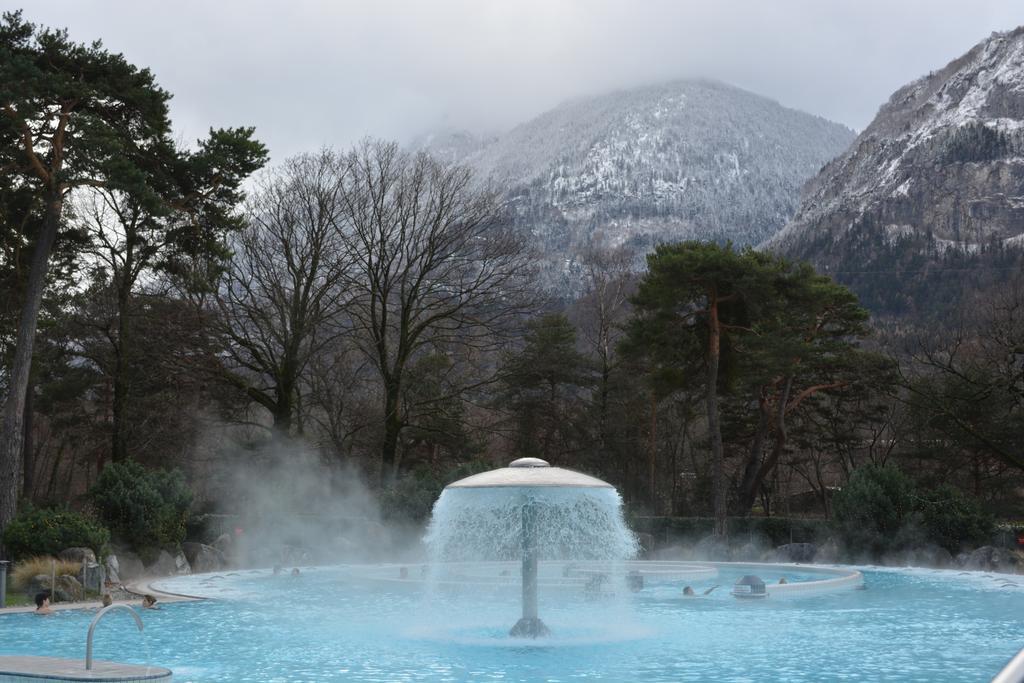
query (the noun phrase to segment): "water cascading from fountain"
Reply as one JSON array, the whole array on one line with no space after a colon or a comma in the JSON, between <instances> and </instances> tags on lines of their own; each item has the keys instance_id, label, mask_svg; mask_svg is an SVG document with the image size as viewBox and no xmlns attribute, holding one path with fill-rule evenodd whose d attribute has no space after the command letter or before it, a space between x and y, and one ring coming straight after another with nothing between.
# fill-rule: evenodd
<instances>
[{"instance_id":1,"label":"water cascading from fountain","mask_svg":"<svg viewBox=\"0 0 1024 683\"><path fill-rule=\"evenodd\" d=\"M449 485L435 504L430 525L425 539L432 563L442 567L445 563L522 560L522 616L510 632L511 636L535 638L549 634L538 613L538 562L543 561L601 561L611 564L632 558L637 552L637 541L623 520L620 496L614 488L602 481L574 471L550 467L544 460L525 458L514 462L508 467L472 476Z\"/></svg>"}]
</instances>

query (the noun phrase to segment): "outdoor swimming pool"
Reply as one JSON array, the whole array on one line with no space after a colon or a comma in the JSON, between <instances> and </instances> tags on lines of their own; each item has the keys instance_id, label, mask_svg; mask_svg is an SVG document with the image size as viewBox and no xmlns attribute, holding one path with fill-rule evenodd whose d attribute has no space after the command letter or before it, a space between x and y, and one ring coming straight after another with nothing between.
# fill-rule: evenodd
<instances>
[{"instance_id":1,"label":"outdoor swimming pool","mask_svg":"<svg viewBox=\"0 0 1024 683\"><path fill-rule=\"evenodd\" d=\"M147 629L139 635L127 614L111 614L96 631L95 657L173 668L175 682L424 681L832 681L988 681L1024 644L1024 592L1009 575L864 568L866 589L755 601L734 599L727 589L745 571L723 567L717 577L693 581L697 593L712 584L722 585L708 597L682 598L678 580L646 580L643 591L597 595L548 587L541 591L542 613L554 636L536 641L509 639L506 632L518 613L518 592L507 587L429 591L424 583L368 581L357 568L304 569L301 577L271 576L269 570L186 577L164 581L160 587L221 599L168 604L162 610L142 612ZM0 653L83 658L86 628L94 613L72 610L46 618L25 614L0 615ZM766 570L762 577L771 585L784 573L790 581L810 577Z\"/></svg>"}]
</instances>

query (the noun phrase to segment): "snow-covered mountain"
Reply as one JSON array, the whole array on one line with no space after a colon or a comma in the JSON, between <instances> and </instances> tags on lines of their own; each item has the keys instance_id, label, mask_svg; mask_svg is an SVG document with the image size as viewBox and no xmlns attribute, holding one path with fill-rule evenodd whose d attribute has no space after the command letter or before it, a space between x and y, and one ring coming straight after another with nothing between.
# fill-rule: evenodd
<instances>
[{"instance_id":1,"label":"snow-covered mountain","mask_svg":"<svg viewBox=\"0 0 1024 683\"><path fill-rule=\"evenodd\" d=\"M896 91L846 153L831 162L808 184L799 210L789 225L768 243L769 247L794 257L807 259L853 286L876 311L897 314L919 314L944 302L959 303L965 291L982 289L1007 277L1022 263L1019 248L1024 246L1024 27L991 36L961 57Z\"/></svg>"},{"instance_id":2,"label":"snow-covered mountain","mask_svg":"<svg viewBox=\"0 0 1024 683\"><path fill-rule=\"evenodd\" d=\"M640 256L658 242L695 238L732 241L738 245L756 244L774 235L796 211L801 186L854 139L853 132L839 124L782 106L772 100L720 83L708 81L679 81L569 101L504 134L481 139L459 132L429 136L417 144L440 157L469 164L508 195L520 223L534 233L552 268L571 275L578 254L595 239L608 246L628 245Z\"/></svg>"}]
</instances>

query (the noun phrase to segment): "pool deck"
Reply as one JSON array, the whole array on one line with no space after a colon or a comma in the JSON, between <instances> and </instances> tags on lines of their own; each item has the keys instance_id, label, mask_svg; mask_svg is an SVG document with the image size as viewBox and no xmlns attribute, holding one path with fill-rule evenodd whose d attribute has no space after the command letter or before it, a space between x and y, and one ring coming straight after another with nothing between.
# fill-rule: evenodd
<instances>
[{"instance_id":1,"label":"pool deck","mask_svg":"<svg viewBox=\"0 0 1024 683\"><path fill-rule=\"evenodd\" d=\"M0 681L13 680L52 680L67 681L124 682L170 680L172 675L170 670L160 667L126 664L104 661L94 661L92 670L86 670L83 661L48 657L22 656L0 656Z\"/></svg>"},{"instance_id":2,"label":"pool deck","mask_svg":"<svg viewBox=\"0 0 1024 683\"><path fill-rule=\"evenodd\" d=\"M138 595L139 599L125 600L114 600L115 604L124 604L141 608L142 595L151 594L158 598L160 603L168 603L190 601L202 598L168 593L152 588L151 583L167 577L153 577L138 580L124 586L127 591ZM51 609L55 611L73 610L77 609L96 610L102 607L101 601L88 601L51 604ZM33 605L0 608L0 615L14 613L31 613L37 608Z\"/></svg>"}]
</instances>

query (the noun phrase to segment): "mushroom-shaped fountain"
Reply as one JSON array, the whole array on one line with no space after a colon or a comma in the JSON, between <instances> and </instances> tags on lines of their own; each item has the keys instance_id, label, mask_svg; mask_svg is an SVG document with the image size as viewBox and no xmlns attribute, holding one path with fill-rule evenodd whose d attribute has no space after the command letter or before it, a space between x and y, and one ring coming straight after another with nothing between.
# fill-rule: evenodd
<instances>
[{"instance_id":1,"label":"mushroom-shaped fountain","mask_svg":"<svg viewBox=\"0 0 1024 683\"><path fill-rule=\"evenodd\" d=\"M436 504L427 540L437 559L495 559L495 554L507 558L514 552L522 558L522 616L510 631L510 636L533 638L549 635L549 630L538 615L538 560L543 559L569 559L624 560L635 552L635 539L622 521L620 497L611 484L575 471L550 466L548 462L537 458L521 458L502 468L470 476L448 485ZM474 556L473 549L484 549Z\"/></svg>"}]
</instances>

